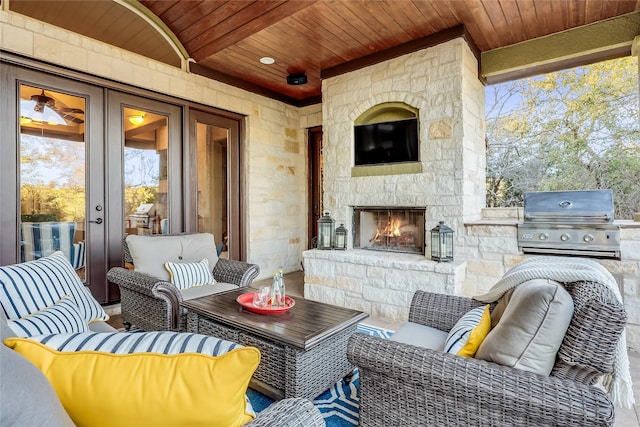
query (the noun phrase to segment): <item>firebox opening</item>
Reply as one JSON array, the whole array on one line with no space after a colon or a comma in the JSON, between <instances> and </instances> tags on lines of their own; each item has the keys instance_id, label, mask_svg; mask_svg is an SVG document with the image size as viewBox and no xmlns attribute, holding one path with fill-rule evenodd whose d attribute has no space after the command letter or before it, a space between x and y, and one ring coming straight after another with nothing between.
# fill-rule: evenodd
<instances>
[{"instance_id":1,"label":"firebox opening","mask_svg":"<svg viewBox=\"0 0 640 427\"><path fill-rule=\"evenodd\" d=\"M353 225L354 235L354 248L407 253L425 254L425 208L367 207L354 207Z\"/></svg>"}]
</instances>

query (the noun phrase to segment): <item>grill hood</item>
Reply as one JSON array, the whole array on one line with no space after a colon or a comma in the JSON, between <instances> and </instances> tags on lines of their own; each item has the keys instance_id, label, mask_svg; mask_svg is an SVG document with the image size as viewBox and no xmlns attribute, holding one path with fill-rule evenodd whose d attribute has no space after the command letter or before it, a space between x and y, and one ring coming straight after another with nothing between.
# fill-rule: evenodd
<instances>
[{"instance_id":1,"label":"grill hood","mask_svg":"<svg viewBox=\"0 0 640 427\"><path fill-rule=\"evenodd\" d=\"M570 223L602 223L613 222L614 216L613 195L611 190L580 190L572 191L526 192L524 199L524 222L547 222Z\"/></svg>"}]
</instances>

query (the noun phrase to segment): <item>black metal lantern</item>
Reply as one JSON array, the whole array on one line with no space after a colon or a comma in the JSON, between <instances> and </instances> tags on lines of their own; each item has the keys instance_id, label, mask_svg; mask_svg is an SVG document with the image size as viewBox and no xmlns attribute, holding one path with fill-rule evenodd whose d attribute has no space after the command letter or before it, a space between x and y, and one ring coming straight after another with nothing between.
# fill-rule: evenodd
<instances>
[{"instance_id":1,"label":"black metal lantern","mask_svg":"<svg viewBox=\"0 0 640 427\"><path fill-rule=\"evenodd\" d=\"M444 221L439 221L439 224L431 230L431 259L440 262L449 262L453 261L453 252L454 248L453 239L454 230L444 224Z\"/></svg>"},{"instance_id":2,"label":"black metal lantern","mask_svg":"<svg viewBox=\"0 0 640 427\"><path fill-rule=\"evenodd\" d=\"M334 232L334 220L330 217L329 212L324 212L323 216L318 220L318 237L317 248L325 250L328 249L332 249Z\"/></svg>"},{"instance_id":3,"label":"black metal lantern","mask_svg":"<svg viewBox=\"0 0 640 427\"><path fill-rule=\"evenodd\" d=\"M334 249L342 250L346 250L347 242L347 229L345 228L343 222L336 228L335 233L334 243L333 245Z\"/></svg>"}]
</instances>

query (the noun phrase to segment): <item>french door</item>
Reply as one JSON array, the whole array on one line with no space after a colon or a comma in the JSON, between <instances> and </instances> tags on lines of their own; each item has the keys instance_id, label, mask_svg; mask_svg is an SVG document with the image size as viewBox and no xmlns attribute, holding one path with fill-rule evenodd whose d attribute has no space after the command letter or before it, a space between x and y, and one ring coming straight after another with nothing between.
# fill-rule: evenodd
<instances>
[{"instance_id":1,"label":"french door","mask_svg":"<svg viewBox=\"0 0 640 427\"><path fill-rule=\"evenodd\" d=\"M105 277L107 265L105 261L105 175L103 111L103 88L11 65L2 64L3 111L1 136L2 142L2 163L0 191L0 225L2 229L1 264L30 261L61 250L67 257L81 279L96 298L102 301L106 300Z\"/></svg>"},{"instance_id":2,"label":"french door","mask_svg":"<svg viewBox=\"0 0 640 427\"><path fill-rule=\"evenodd\" d=\"M59 250L64 253L80 278L100 303L117 301L119 297L118 287L107 282L106 273L110 267L123 265L122 240L128 234L154 234L184 231L183 213L182 144L182 107L2 62L0 66L2 72L0 106L0 186L0 265L36 260Z\"/></svg>"},{"instance_id":3,"label":"french door","mask_svg":"<svg viewBox=\"0 0 640 427\"><path fill-rule=\"evenodd\" d=\"M107 97L107 152L108 198L109 234L109 266L121 266L123 257L122 248L122 237L131 234L142 235L166 234L184 231L183 217L182 154L182 107L109 89Z\"/></svg>"}]
</instances>

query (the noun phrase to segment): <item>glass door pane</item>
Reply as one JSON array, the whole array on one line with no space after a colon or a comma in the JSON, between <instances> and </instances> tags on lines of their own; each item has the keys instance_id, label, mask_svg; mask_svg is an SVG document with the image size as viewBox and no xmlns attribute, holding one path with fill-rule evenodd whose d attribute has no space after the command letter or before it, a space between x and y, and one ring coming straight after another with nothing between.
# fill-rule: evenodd
<instances>
[{"instance_id":1,"label":"glass door pane","mask_svg":"<svg viewBox=\"0 0 640 427\"><path fill-rule=\"evenodd\" d=\"M124 224L125 234L140 234L144 235L161 234L168 234L169 230L168 199L168 117L145 110L128 107L123 107L124 147Z\"/></svg>"},{"instance_id":2,"label":"glass door pane","mask_svg":"<svg viewBox=\"0 0 640 427\"><path fill-rule=\"evenodd\" d=\"M20 201L20 262L37 259L61 250L69 260L82 280L86 280L86 245L85 241L86 219L86 157L85 118L86 98L21 83L19 87L20 107L19 163Z\"/></svg>"},{"instance_id":3,"label":"glass door pane","mask_svg":"<svg viewBox=\"0 0 640 427\"><path fill-rule=\"evenodd\" d=\"M222 258L228 258L229 242L228 205L227 163L228 129L196 122L197 158L197 231L202 232L208 232L213 234L217 245L218 255Z\"/></svg>"},{"instance_id":4,"label":"glass door pane","mask_svg":"<svg viewBox=\"0 0 640 427\"><path fill-rule=\"evenodd\" d=\"M244 187L241 163L241 118L227 117L205 111L189 110L189 155L187 167L190 187L198 190L186 194L186 216L188 229L213 233L221 257L233 260L246 260L246 246L244 238L242 200Z\"/></svg>"}]
</instances>

